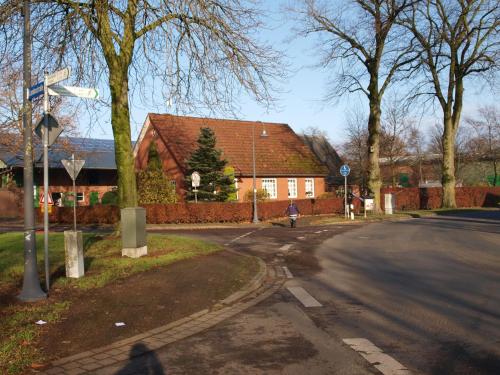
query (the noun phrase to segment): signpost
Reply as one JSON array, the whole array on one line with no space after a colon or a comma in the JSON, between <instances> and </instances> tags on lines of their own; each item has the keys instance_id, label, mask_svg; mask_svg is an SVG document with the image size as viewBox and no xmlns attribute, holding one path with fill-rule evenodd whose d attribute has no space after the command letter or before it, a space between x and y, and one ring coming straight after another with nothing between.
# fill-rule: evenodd
<instances>
[{"instance_id":1,"label":"signpost","mask_svg":"<svg viewBox=\"0 0 500 375\"><path fill-rule=\"evenodd\" d=\"M193 191L195 194L195 203L197 203L197 191L198 193L197 187L201 186L200 185L200 180L201 178L199 173L195 171L196 172L193 172L191 176Z\"/></svg>"},{"instance_id":2,"label":"signpost","mask_svg":"<svg viewBox=\"0 0 500 375\"><path fill-rule=\"evenodd\" d=\"M61 160L62 163L69 175L73 182L73 186L74 202L73 206L74 208L74 230L76 233L76 207L77 203L76 186L75 181L85 162L85 160L75 160L73 153L71 159L72 160Z\"/></svg>"},{"instance_id":3,"label":"signpost","mask_svg":"<svg viewBox=\"0 0 500 375\"><path fill-rule=\"evenodd\" d=\"M49 198L48 191L48 170L49 166L48 159L48 147L54 143L62 130L57 121L49 112L50 110L49 95L58 96L70 96L94 99L98 98L98 92L96 89L65 86L55 86L55 84L69 78L71 71L68 66L51 74L44 72L44 80L30 87L28 99L32 100L42 95L44 96L43 105L43 120L37 125L36 132L43 140L43 157L44 179L44 195L43 199L44 207L44 245L46 286L47 292L49 291L50 283L48 245L48 202ZM73 166L72 170L75 177L73 181L75 191L75 180L77 175L83 164L78 168L78 172L75 173L78 161L75 161L73 156ZM74 224L76 232L76 211L74 211ZM75 206L77 200L75 194Z\"/></svg>"},{"instance_id":4,"label":"signpost","mask_svg":"<svg viewBox=\"0 0 500 375\"><path fill-rule=\"evenodd\" d=\"M350 167L346 164L345 164L341 166L340 171L340 173L343 177L344 175L345 183L345 217L348 218L348 214L347 197L347 177L350 173Z\"/></svg>"}]
</instances>

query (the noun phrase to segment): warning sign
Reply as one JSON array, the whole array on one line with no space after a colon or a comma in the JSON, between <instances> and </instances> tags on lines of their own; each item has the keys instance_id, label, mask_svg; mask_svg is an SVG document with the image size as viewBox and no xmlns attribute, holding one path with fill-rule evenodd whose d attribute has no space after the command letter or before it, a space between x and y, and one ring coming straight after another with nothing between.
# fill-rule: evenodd
<instances>
[{"instance_id":1,"label":"warning sign","mask_svg":"<svg viewBox=\"0 0 500 375\"><path fill-rule=\"evenodd\" d=\"M54 204L53 202L53 198L52 200L51 194L48 194L48 205L52 205ZM40 194L40 198L39 203L42 204L44 203L44 194Z\"/></svg>"}]
</instances>

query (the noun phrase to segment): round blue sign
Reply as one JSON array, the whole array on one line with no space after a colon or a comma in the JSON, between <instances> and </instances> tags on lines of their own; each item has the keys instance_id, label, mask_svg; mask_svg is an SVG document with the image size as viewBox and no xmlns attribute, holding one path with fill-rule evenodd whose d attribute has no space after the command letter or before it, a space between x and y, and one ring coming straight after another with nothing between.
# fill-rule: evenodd
<instances>
[{"instance_id":1,"label":"round blue sign","mask_svg":"<svg viewBox=\"0 0 500 375\"><path fill-rule=\"evenodd\" d=\"M340 174L345 177L349 175L350 173L350 168L349 166L345 164L346 165L342 165L340 169Z\"/></svg>"}]
</instances>

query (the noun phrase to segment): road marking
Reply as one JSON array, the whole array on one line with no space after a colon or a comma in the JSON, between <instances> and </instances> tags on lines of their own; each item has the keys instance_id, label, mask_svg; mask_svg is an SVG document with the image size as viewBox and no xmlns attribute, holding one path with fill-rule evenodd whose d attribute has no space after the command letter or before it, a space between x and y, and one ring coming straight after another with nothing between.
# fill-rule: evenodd
<instances>
[{"instance_id":1,"label":"road marking","mask_svg":"<svg viewBox=\"0 0 500 375\"><path fill-rule=\"evenodd\" d=\"M227 246L228 245L245 237L250 235L251 234L255 232L256 231L250 231L252 232L248 232L235 238L231 240L227 243L223 244Z\"/></svg>"},{"instance_id":2,"label":"road marking","mask_svg":"<svg viewBox=\"0 0 500 375\"><path fill-rule=\"evenodd\" d=\"M293 278L293 274L290 271L287 266L282 266L283 269L287 278L289 279Z\"/></svg>"},{"instance_id":3,"label":"road marking","mask_svg":"<svg viewBox=\"0 0 500 375\"><path fill-rule=\"evenodd\" d=\"M328 229L324 229L323 232L328 232Z\"/></svg>"},{"instance_id":4,"label":"road marking","mask_svg":"<svg viewBox=\"0 0 500 375\"><path fill-rule=\"evenodd\" d=\"M283 245L282 248L281 246L279 250L283 251L287 251L294 245L292 244L285 244L287 245Z\"/></svg>"},{"instance_id":5,"label":"road marking","mask_svg":"<svg viewBox=\"0 0 500 375\"><path fill-rule=\"evenodd\" d=\"M319 302L307 292L304 288L300 287L287 287L288 290L306 307L320 307L323 305Z\"/></svg>"},{"instance_id":6,"label":"road marking","mask_svg":"<svg viewBox=\"0 0 500 375\"><path fill-rule=\"evenodd\" d=\"M318 230L320 231L313 232L316 234L322 233L322 230Z\"/></svg>"},{"instance_id":7,"label":"road marking","mask_svg":"<svg viewBox=\"0 0 500 375\"><path fill-rule=\"evenodd\" d=\"M363 338L349 338L342 341L357 352L376 368L385 375L410 375L411 373L407 368L390 356L382 352L383 351L368 340Z\"/></svg>"},{"instance_id":8,"label":"road marking","mask_svg":"<svg viewBox=\"0 0 500 375\"><path fill-rule=\"evenodd\" d=\"M303 236L301 236L296 238L299 240L303 240L306 238Z\"/></svg>"}]
</instances>

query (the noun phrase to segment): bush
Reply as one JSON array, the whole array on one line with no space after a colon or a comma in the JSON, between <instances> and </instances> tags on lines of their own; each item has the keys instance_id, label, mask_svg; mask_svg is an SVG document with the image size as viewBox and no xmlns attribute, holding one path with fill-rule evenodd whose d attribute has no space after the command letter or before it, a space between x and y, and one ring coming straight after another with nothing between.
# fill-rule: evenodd
<instances>
[{"instance_id":1,"label":"bush","mask_svg":"<svg viewBox=\"0 0 500 375\"><path fill-rule=\"evenodd\" d=\"M117 201L119 200L117 191L109 191L105 193L104 194L101 199L101 203L104 205L111 205L118 206L119 202Z\"/></svg>"},{"instance_id":2,"label":"bush","mask_svg":"<svg viewBox=\"0 0 500 375\"><path fill-rule=\"evenodd\" d=\"M268 192L264 189L257 189L256 195L257 201L261 202L266 200L270 197L269 196ZM247 201L253 201L253 190L249 190L245 193L244 200Z\"/></svg>"},{"instance_id":3,"label":"bush","mask_svg":"<svg viewBox=\"0 0 500 375\"><path fill-rule=\"evenodd\" d=\"M74 205L74 193L72 192L67 192L63 194L62 203L64 207L73 207Z\"/></svg>"},{"instance_id":4,"label":"bush","mask_svg":"<svg viewBox=\"0 0 500 375\"><path fill-rule=\"evenodd\" d=\"M95 191L91 191L90 194L89 198L89 202L90 206L93 206L99 203L99 193Z\"/></svg>"}]
</instances>

